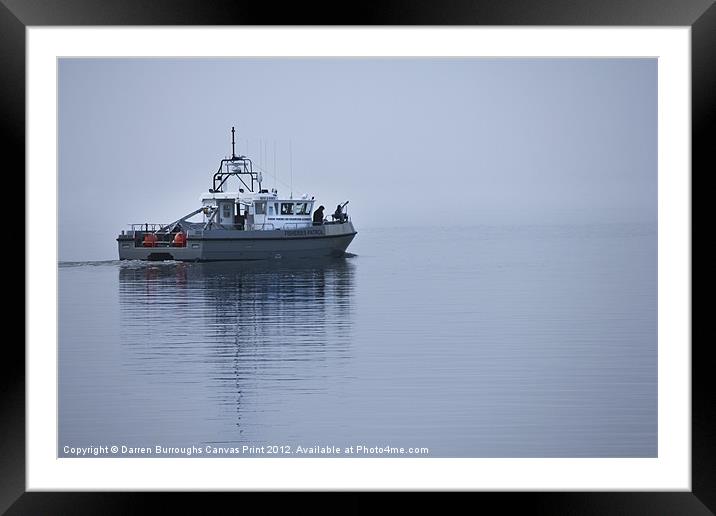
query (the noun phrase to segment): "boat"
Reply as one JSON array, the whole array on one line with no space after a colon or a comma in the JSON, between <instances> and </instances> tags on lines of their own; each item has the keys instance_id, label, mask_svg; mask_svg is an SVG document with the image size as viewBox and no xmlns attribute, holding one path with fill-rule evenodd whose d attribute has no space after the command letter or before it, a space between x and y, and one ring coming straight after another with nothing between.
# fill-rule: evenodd
<instances>
[{"instance_id":1,"label":"boat","mask_svg":"<svg viewBox=\"0 0 716 516\"><path fill-rule=\"evenodd\" d=\"M211 188L201 194L198 208L168 224L148 223L129 224L130 229L121 231L117 238L119 260L178 261L193 262L267 260L299 258L318 258L344 256L347 248L357 234L347 209L348 201L338 205L333 215L324 216L315 199L305 194L298 198L280 196L276 188L263 189L261 170L254 170L252 159L235 153L235 128L232 126L232 157L222 159L217 170L213 175ZM229 179L236 189L229 191ZM202 221L189 220L201 215Z\"/></svg>"}]
</instances>

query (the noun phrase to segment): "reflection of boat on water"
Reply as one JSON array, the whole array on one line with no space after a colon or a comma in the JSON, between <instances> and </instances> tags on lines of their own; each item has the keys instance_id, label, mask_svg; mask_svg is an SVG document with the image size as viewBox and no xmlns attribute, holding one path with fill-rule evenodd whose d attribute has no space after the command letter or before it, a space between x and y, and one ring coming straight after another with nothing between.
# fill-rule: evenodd
<instances>
[{"instance_id":1,"label":"reflection of boat on water","mask_svg":"<svg viewBox=\"0 0 716 516\"><path fill-rule=\"evenodd\" d=\"M354 266L348 257L333 258L240 262L228 261L197 263L169 262L123 262L119 269L120 301L130 312L146 310L150 307L157 310L173 310L180 319L194 316L192 312L185 312L185 306L201 300L227 321L240 319L245 323L261 318L265 320L276 316L275 324L283 324L286 320L297 319L299 313L311 319L329 305L332 311L340 311L347 307L352 290Z\"/></svg>"},{"instance_id":2,"label":"reflection of boat on water","mask_svg":"<svg viewBox=\"0 0 716 516\"><path fill-rule=\"evenodd\" d=\"M182 263L125 261L119 265L120 339L124 374L130 377L136 405L154 407L155 399L161 399L162 410L147 416L148 420L165 422L168 413L179 422L171 426L201 442L210 438L212 443L254 443L275 438L277 442L286 439L285 426L294 427L304 421L300 413L285 413L285 402L297 406L316 394L319 399L336 388L336 382L325 382L326 371L344 378L347 373L344 368L351 358L355 267L352 258L283 261ZM270 428L265 427L266 420L276 421ZM186 437L175 442L186 443Z\"/></svg>"},{"instance_id":3,"label":"reflection of boat on water","mask_svg":"<svg viewBox=\"0 0 716 516\"><path fill-rule=\"evenodd\" d=\"M165 338L180 339L188 348L203 341L208 350L220 343L242 346L263 346L307 343L320 345L328 339L335 345L349 340L352 321L352 303L355 266L347 257L334 259L282 261L185 263L179 262L124 262L119 268L119 297L122 316L123 334L128 343L151 342L156 349L160 349Z\"/></svg>"},{"instance_id":4,"label":"reflection of boat on water","mask_svg":"<svg viewBox=\"0 0 716 516\"><path fill-rule=\"evenodd\" d=\"M119 280L122 287L132 284L144 284L148 282L174 280L178 286L185 287L198 282L204 285L193 285L209 287L214 281L224 282L230 279L252 278L257 284L263 285L262 290L269 290L268 285L260 282L270 277L277 279L284 276L300 278L333 277L341 277L346 274L352 274L354 265L351 263L350 256L355 256L348 253L343 257L332 257L275 261L222 261L199 263L186 263L178 261L167 261L152 263L144 261L124 261L119 268Z\"/></svg>"},{"instance_id":5,"label":"reflection of boat on water","mask_svg":"<svg viewBox=\"0 0 716 516\"><path fill-rule=\"evenodd\" d=\"M201 195L201 207L169 224L132 224L130 230L121 232L117 239L120 260L148 260L209 261L236 260L240 261L310 257L342 256L357 233L345 209L348 202L343 203L330 218L324 217L314 198L305 194L299 199L279 197L277 189L262 189L262 173L254 171L253 162L248 157L235 154L234 131L232 127L232 158L222 159L213 179L213 187ZM227 180L233 177L243 187L235 191L225 191ZM204 219L200 222L191 222L192 218L201 214Z\"/></svg>"}]
</instances>

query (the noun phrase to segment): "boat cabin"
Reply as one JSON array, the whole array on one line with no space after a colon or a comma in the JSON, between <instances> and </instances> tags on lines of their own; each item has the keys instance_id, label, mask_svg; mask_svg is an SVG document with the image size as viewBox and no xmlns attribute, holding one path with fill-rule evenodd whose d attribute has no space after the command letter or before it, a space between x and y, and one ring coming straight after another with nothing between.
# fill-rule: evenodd
<instances>
[{"instance_id":1,"label":"boat cabin","mask_svg":"<svg viewBox=\"0 0 716 516\"><path fill-rule=\"evenodd\" d=\"M246 230L270 230L297 229L311 226L314 200L305 195L298 199L283 199L278 196L278 190L261 190L257 193L251 193L245 196L242 190L235 192L208 192L202 194L201 199L203 210L203 223L209 227L213 226L225 229Z\"/></svg>"},{"instance_id":2,"label":"boat cabin","mask_svg":"<svg viewBox=\"0 0 716 516\"><path fill-rule=\"evenodd\" d=\"M309 199L306 193L301 199L280 199L276 189L268 190L261 187L262 173L254 171L253 162L246 156L237 156L235 152L234 130L232 126L232 157L221 160L213 179L212 188L201 195L202 210L204 229L259 230L274 230L303 228L312 225L313 198ZM234 178L241 184L237 191L224 191L228 178Z\"/></svg>"}]
</instances>

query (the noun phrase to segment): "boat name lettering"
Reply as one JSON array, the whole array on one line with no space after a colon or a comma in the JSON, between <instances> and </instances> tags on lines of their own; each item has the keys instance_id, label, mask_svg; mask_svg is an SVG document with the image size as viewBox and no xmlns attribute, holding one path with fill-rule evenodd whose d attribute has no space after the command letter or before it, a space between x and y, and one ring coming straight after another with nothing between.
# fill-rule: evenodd
<instances>
[{"instance_id":1,"label":"boat name lettering","mask_svg":"<svg viewBox=\"0 0 716 516\"><path fill-rule=\"evenodd\" d=\"M311 229L289 230L285 230L285 236L289 237L290 236L301 236L320 235L324 235L325 231L320 228L309 228Z\"/></svg>"}]
</instances>

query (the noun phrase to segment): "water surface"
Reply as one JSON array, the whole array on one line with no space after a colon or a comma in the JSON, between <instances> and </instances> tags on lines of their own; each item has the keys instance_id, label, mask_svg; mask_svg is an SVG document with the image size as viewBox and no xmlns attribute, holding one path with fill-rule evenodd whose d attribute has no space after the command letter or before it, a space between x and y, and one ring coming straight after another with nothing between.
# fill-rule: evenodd
<instances>
[{"instance_id":1,"label":"water surface","mask_svg":"<svg viewBox=\"0 0 716 516\"><path fill-rule=\"evenodd\" d=\"M261 446L283 446L292 449L328 446L428 448L417 457L654 457L657 451L657 242L655 224L360 229L344 260L206 264L123 262L61 263L59 267L59 456L73 456L64 447L112 446L180 448L176 455L188 455L187 449L255 447L257 451L218 453L231 456L268 456Z\"/></svg>"}]
</instances>

